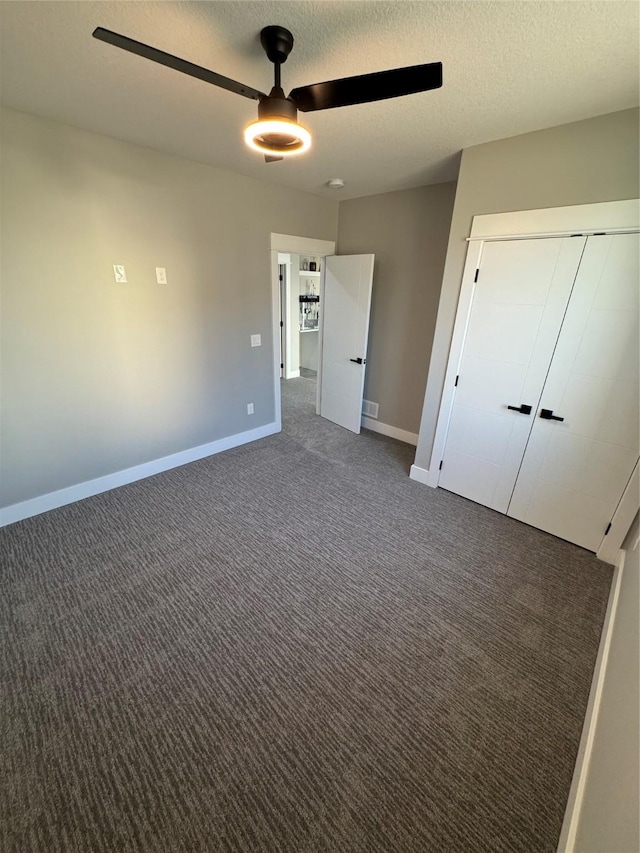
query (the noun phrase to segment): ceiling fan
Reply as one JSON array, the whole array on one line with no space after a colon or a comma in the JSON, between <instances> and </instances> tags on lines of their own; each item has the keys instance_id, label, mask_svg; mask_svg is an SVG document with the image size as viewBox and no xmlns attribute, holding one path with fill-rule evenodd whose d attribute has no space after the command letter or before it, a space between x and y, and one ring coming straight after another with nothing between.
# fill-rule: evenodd
<instances>
[{"instance_id":1,"label":"ceiling fan","mask_svg":"<svg viewBox=\"0 0 640 853\"><path fill-rule=\"evenodd\" d=\"M378 101L442 87L442 62L436 62L359 75L296 88L286 96L281 86L281 67L291 52L294 41L292 33L282 26L272 25L262 29L260 34L261 42L269 60L274 64L274 85L268 95L243 84L160 50L101 27L94 29L93 36L97 39L245 97L258 101L258 121L251 124L245 129L245 141L251 148L264 153L267 163L307 151L311 144L311 136L308 130L297 122L297 111L307 112Z\"/></svg>"}]
</instances>

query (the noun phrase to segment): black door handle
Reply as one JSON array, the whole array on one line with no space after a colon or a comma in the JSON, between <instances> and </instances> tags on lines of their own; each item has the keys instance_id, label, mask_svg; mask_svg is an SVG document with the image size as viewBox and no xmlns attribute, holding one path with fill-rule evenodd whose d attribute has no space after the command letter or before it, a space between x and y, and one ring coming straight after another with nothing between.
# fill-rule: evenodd
<instances>
[{"instance_id":1,"label":"black door handle","mask_svg":"<svg viewBox=\"0 0 640 853\"><path fill-rule=\"evenodd\" d=\"M351 358L350 361L359 364L366 364L366 360L365 360L361 358Z\"/></svg>"},{"instance_id":2,"label":"black door handle","mask_svg":"<svg viewBox=\"0 0 640 853\"><path fill-rule=\"evenodd\" d=\"M553 415L553 410L542 408L540 411L540 418L545 419L560 421L564 421L563 417Z\"/></svg>"},{"instance_id":3,"label":"black door handle","mask_svg":"<svg viewBox=\"0 0 640 853\"><path fill-rule=\"evenodd\" d=\"M510 410L519 412L523 414L529 415L532 411L532 407L530 405L522 404L518 407L509 405L506 407Z\"/></svg>"}]
</instances>

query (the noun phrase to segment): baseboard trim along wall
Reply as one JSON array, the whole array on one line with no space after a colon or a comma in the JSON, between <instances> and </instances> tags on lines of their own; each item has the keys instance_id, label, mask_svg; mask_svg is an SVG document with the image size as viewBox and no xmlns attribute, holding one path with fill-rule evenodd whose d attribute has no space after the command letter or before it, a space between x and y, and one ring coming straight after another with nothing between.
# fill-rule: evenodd
<instances>
[{"instance_id":1,"label":"baseboard trim along wall","mask_svg":"<svg viewBox=\"0 0 640 853\"><path fill-rule=\"evenodd\" d=\"M361 426L375 432L415 446L417 446L418 438L417 434L383 423L375 419L369 417L363 416L361 420Z\"/></svg>"},{"instance_id":2,"label":"baseboard trim along wall","mask_svg":"<svg viewBox=\"0 0 640 853\"><path fill-rule=\"evenodd\" d=\"M145 478L271 435L281 431L280 423L274 422L257 428L230 436L104 476L12 505L0 510L0 527L4 526Z\"/></svg>"},{"instance_id":3,"label":"baseboard trim along wall","mask_svg":"<svg viewBox=\"0 0 640 853\"><path fill-rule=\"evenodd\" d=\"M414 480L425 485L429 485L428 479L429 477L429 471L414 464L411 467L409 477Z\"/></svg>"},{"instance_id":4,"label":"baseboard trim along wall","mask_svg":"<svg viewBox=\"0 0 640 853\"><path fill-rule=\"evenodd\" d=\"M579 853L575 848L575 843L593 747L612 637L614 627L626 552L620 550L617 558L594 671L581 738L562 828L556 853Z\"/></svg>"}]
</instances>

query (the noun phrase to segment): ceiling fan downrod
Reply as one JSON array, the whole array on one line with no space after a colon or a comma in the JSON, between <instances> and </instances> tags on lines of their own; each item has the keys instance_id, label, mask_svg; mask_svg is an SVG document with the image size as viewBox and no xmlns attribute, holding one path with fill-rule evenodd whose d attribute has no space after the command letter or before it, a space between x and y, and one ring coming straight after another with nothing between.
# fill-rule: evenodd
<instances>
[{"instance_id":1,"label":"ceiling fan downrod","mask_svg":"<svg viewBox=\"0 0 640 853\"><path fill-rule=\"evenodd\" d=\"M262 28L260 35L261 44L268 58L274 64L274 85L269 94L260 99L258 111L259 118L263 120L281 118L288 121L297 122L297 109L294 103L286 97L281 85L281 66L287 59L293 47L294 38L291 32L282 26L273 25Z\"/></svg>"},{"instance_id":2,"label":"ceiling fan downrod","mask_svg":"<svg viewBox=\"0 0 640 853\"><path fill-rule=\"evenodd\" d=\"M259 121L251 126L253 147L268 155L272 155L269 159L278 159L284 155L299 153L309 147L311 141L309 132L297 122L297 107L291 99L286 97L281 85L281 66L287 59L295 42L292 33L285 28L277 25L264 27L260 34L261 43L268 58L274 65L274 85L269 94L260 99L258 106ZM264 124L263 128L257 127Z\"/></svg>"}]
</instances>

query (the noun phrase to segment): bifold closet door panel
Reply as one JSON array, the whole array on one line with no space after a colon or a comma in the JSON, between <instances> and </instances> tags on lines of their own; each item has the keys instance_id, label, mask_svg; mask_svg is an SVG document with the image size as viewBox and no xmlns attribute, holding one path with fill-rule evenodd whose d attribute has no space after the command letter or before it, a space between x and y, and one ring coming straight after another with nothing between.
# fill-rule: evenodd
<instances>
[{"instance_id":1,"label":"bifold closet door panel","mask_svg":"<svg viewBox=\"0 0 640 853\"><path fill-rule=\"evenodd\" d=\"M508 513L513 517L596 552L639 456L639 263L640 242L638 234L589 237L566 314ZM552 419L540 417L542 408L553 413Z\"/></svg>"},{"instance_id":2,"label":"bifold closet door panel","mask_svg":"<svg viewBox=\"0 0 640 853\"><path fill-rule=\"evenodd\" d=\"M472 300L444 453L439 486L502 512L506 512L530 431L585 242L583 237L561 239L537 239L485 243L483 248L479 272ZM529 415L509 407L532 406Z\"/></svg>"}]
</instances>

